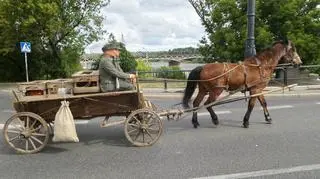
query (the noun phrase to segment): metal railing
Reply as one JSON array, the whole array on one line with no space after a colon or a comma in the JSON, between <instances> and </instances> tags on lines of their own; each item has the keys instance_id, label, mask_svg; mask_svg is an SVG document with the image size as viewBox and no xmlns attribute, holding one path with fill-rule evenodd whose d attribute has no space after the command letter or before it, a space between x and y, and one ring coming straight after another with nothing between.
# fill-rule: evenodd
<instances>
[{"instance_id":1,"label":"metal railing","mask_svg":"<svg viewBox=\"0 0 320 179\"><path fill-rule=\"evenodd\" d=\"M166 92L168 89L169 83L185 82L186 84L189 73L193 70L168 70L166 71L139 71L139 82L142 83L159 83L159 82L163 84L163 88ZM272 79L270 81L269 85L271 84L279 85L279 82L280 83L285 86L289 85L289 81L297 80L302 80L313 79L310 77L300 77L302 76L294 77L288 77L288 71L291 69L296 68L300 71L304 69L310 69L319 68L320 70L320 65L304 65L297 67L292 66L294 65L288 64L281 64L276 67L274 73L282 74L280 78L277 78L277 77L273 75ZM171 73L175 73L179 72L184 74L185 78L186 79L179 79L159 78L159 74L164 72L168 74ZM304 82L299 82L302 83Z\"/></svg>"}]
</instances>

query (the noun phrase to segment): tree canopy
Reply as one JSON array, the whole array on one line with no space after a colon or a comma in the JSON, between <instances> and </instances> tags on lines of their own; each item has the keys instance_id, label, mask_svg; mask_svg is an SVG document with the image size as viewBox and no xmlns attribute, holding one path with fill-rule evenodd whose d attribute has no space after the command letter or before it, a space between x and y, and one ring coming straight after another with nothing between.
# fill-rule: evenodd
<instances>
[{"instance_id":1,"label":"tree canopy","mask_svg":"<svg viewBox=\"0 0 320 179\"><path fill-rule=\"evenodd\" d=\"M0 81L25 81L25 76L24 57L20 52L19 41L26 41L31 42L32 46L32 53L28 54L29 74L30 80L48 78L61 78L69 75L80 67L79 58L84 51L85 46L99 39L104 32L102 29L102 22L103 18L100 12L101 8L109 5L109 0L30 0L26 1L10 0L1 0L0 9Z\"/></svg>"},{"instance_id":2,"label":"tree canopy","mask_svg":"<svg viewBox=\"0 0 320 179\"><path fill-rule=\"evenodd\" d=\"M256 0L255 36L257 52L269 46L275 41L286 38L293 41L297 48L299 54L305 64L313 64L320 63L320 15L319 0ZM244 57L246 35L247 19L247 1L239 0L189 0L199 16L205 28L207 35L200 40L200 53L207 58L207 62L216 61L230 61L235 62L243 59Z\"/></svg>"}]
</instances>

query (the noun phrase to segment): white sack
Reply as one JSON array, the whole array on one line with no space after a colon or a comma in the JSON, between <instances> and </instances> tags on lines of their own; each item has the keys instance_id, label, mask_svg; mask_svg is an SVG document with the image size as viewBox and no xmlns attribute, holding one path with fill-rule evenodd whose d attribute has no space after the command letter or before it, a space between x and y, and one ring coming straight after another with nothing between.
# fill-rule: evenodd
<instances>
[{"instance_id":1,"label":"white sack","mask_svg":"<svg viewBox=\"0 0 320 179\"><path fill-rule=\"evenodd\" d=\"M74 121L73 116L69 108L69 102L67 101L61 101L61 105L60 108L56 114L54 124L54 133L53 142L79 142L78 135L77 137L76 129Z\"/></svg>"}]
</instances>

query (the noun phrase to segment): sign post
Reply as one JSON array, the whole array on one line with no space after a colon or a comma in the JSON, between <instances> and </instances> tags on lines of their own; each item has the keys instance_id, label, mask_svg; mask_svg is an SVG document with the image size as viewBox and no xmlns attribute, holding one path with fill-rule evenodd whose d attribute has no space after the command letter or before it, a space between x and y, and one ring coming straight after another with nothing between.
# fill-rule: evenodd
<instances>
[{"instance_id":1,"label":"sign post","mask_svg":"<svg viewBox=\"0 0 320 179\"><path fill-rule=\"evenodd\" d=\"M32 52L31 51L31 43L29 42L20 42L21 53L24 53L25 59L26 76L27 83L28 81L29 83L28 69L27 54L28 53Z\"/></svg>"}]
</instances>

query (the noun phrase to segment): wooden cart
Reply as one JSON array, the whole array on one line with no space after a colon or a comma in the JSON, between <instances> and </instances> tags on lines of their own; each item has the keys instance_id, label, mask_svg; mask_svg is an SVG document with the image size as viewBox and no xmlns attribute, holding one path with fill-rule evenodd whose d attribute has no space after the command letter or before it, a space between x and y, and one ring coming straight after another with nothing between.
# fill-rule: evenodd
<instances>
[{"instance_id":1,"label":"wooden cart","mask_svg":"<svg viewBox=\"0 0 320 179\"><path fill-rule=\"evenodd\" d=\"M133 91L102 93L63 96L55 95L27 96L23 96L16 90L13 91L15 98L13 105L17 113L7 120L3 130L5 141L9 146L18 152L23 153L34 153L38 152L44 148L48 142L50 137L50 123L54 122L55 116L61 105L61 101L65 100L69 101L69 107L75 119L91 119L97 117L106 117L100 127L105 127L124 124L124 130L126 138L135 146L148 146L153 144L158 140L162 133L162 122L159 116L155 111L155 106L150 102L144 99L143 93L138 90ZM109 122L107 119L112 116L124 116L127 118Z\"/></svg>"}]
</instances>

